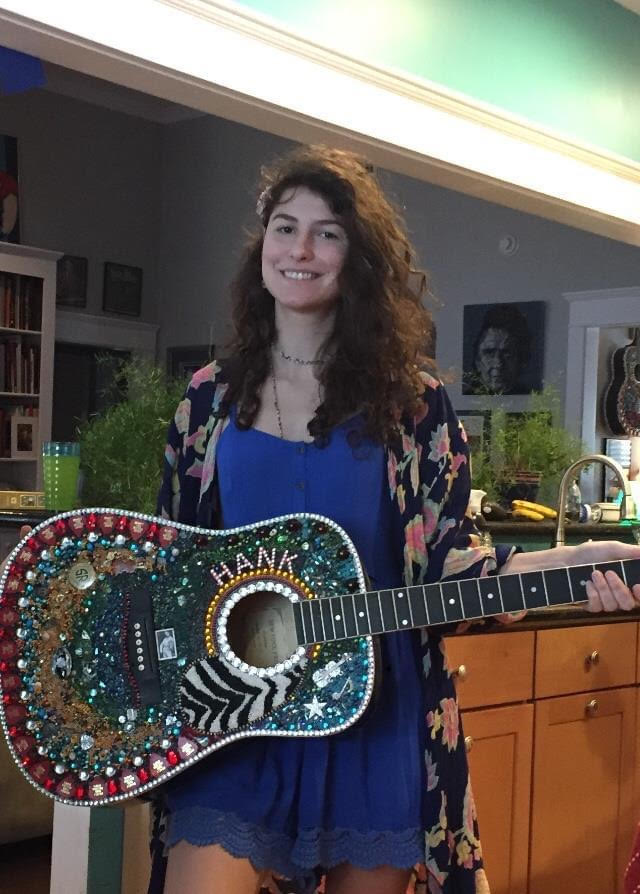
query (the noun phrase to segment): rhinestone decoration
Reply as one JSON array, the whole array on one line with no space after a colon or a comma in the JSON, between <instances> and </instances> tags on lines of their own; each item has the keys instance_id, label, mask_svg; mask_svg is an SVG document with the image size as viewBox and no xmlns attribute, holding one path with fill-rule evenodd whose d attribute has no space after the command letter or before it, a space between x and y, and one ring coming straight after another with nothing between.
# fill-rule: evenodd
<instances>
[{"instance_id":1,"label":"rhinestone decoration","mask_svg":"<svg viewBox=\"0 0 640 894\"><path fill-rule=\"evenodd\" d=\"M362 571L351 543L339 527L325 518L308 514L288 516L229 531L210 531L116 509L85 509L62 514L34 529L11 553L0 582L0 720L12 754L26 778L41 791L66 803L96 806L138 796L216 750L248 735L303 736L328 734L349 727L365 711L373 689L373 643L369 636L296 648L267 665L252 664L235 645L233 615L264 596L287 604L365 590ZM295 685L278 708L231 733L204 735L188 726L180 704L180 682L195 662L217 654L233 672L257 680L277 674L294 674ZM169 631L173 639L168 648L162 635ZM140 604L149 606L148 614L140 614Z\"/></svg>"}]
</instances>

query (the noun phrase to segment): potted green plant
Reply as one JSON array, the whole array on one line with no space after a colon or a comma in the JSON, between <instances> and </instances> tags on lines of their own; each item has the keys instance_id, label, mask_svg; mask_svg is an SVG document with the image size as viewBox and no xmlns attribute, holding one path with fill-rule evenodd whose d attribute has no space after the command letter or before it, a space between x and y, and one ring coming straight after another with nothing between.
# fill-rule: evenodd
<instances>
[{"instance_id":1,"label":"potted green plant","mask_svg":"<svg viewBox=\"0 0 640 894\"><path fill-rule=\"evenodd\" d=\"M556 423L562 409L557 389L548 386L540 392L532 392L528 409L524 413L511 414L500 408L490 410L490 436L481 450L472 457L472 473L473 487L484 490L493 498L508 506L514 498L534 500L554 506L560 479L566 467L585 453L581 441Z\"/></svg>"},{"instance_id":2,"label":"potted green plant","mask_svg":"<svg viewBox=\"0 0 640 894\"><path fill-rule=\"evenodd\" d=\"M104 506L150 513L154 512L162 471L162 462L168 425L185 390L185 383L169 379L164 371L148 359L135 357L122 363L114 378L113 387L117 393L117 401L104 412L92 416L78 427L78 436L81 446L81 468L83 473L82 502L83 506Z\"/></svg>"}]
</instances>

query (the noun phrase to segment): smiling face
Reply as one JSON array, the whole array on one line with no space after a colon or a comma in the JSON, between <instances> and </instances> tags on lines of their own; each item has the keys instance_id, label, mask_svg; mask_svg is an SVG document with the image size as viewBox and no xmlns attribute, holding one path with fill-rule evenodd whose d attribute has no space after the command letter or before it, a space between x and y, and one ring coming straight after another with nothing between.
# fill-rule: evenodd
<instances>
[{"instance_id":1,"label":"smiling face","mask_svg":"<svg viewBox=\"0 0 640 894\"><path fill-rule=\"evenodd\" d=\"M339 294L339 281L348 250L348 238L340 222L323 197L301 186L286 191L279 203L274 206L266 228L262 250L262 276L266 287L280 307L299 312L327 311L334 306Z\"/></svg>"}]
</instances>

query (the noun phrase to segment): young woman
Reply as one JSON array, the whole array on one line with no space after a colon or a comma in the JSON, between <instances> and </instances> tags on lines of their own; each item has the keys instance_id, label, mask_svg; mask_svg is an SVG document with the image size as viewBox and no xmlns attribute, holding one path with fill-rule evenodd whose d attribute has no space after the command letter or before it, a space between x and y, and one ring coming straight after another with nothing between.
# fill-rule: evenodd
<instances>
[{"instance_id":1,"label":"young woman","mask_svg":"<svg viewBox=\"0 0 640 894\"><path fill-rule=\"evenodd\" d=\"M186 523L229 528L292 512L317 512L338 521L354 540L375 588L640 556L640 550L620 544L590 544L526 555L506 547L484 546L466 514L470 485L466 437L425 353L431 324L411 273L412 252L402 224L364 161L347 152L313 147L297 150L265 172L258 207L260 227L249 243L233 288L235 334L230 362L209 365L194 376L170 429L160 507L166 515ZM165 808L158 823L152 891L168 894L253 894L267 883L282 891L311 892L324 872L327 894L404 894L415 864L426 866L430 891L461 894L488 891L453 683L446 668L441 632L424 629L381 636L382 686L375 708L357 725L338 736L315 739L251 739L235 743L165 788ZM587 588L591 610L634 607L640 599L640 586L632 593L618 578L595 573Z\"/></svg>"}]
</instances>

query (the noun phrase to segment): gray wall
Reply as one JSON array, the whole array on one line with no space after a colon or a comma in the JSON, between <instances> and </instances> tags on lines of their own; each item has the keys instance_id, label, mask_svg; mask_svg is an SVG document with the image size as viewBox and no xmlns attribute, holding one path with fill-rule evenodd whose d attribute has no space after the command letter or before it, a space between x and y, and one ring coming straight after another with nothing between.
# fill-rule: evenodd
<instances>
[{"instance_id":1,"label":"gray wall","mask_svg":"<svg viewBox=\"0 0 640 894\"><path fill-rule=\"evenodd\" d=\"M110 260L144 267L142 320L160 323L159 358L164 362L166 347L208 344L210 331L216 345L228 337L227 287L237 263L245 228L258 222L254 213L259 166L291 145L280 138L208 115L165 126L42 90L0 99L0 132L19 138L22 222L22 242L89 257L89 313L102 312L102 263ZM382 173L383 181L404 211L421 263L431 271L433 287L442 305L433 311L438 328L438 361L442 372L451 372L449 388L457 409L472 409L480 399L460 394L459 379L462 362L462 308L465 303L542 300L547 303L545 379L564 387L568 309L561 292L640 285L640 250L398 175ZM506 232L518 237L520 250L510 258L499 254L498 241ZM527 399L516 396L502 399L513 409L522 409Z\"/></svg>"},{"instance_id":2,"label":"gray wall","mask_svg":"<svg viewBox=\"0 0 640 894\"><path fill-rule=\"evenodd\" d=\"M160 125L84 102L43 91L36 90L12 96L0 96L0 133L18 137L21 226L21 242L89 258L87 313L102 313L103 262L112 261L144 268L141 320L157 321L157 281L156 264L160 227L160 209L162 129Z\"/></svg>"}]
</instances>

